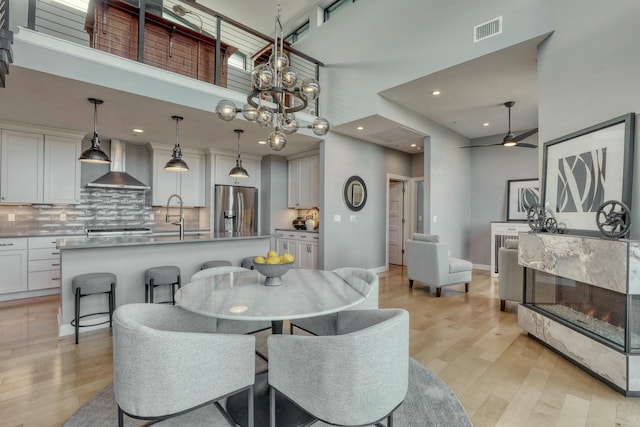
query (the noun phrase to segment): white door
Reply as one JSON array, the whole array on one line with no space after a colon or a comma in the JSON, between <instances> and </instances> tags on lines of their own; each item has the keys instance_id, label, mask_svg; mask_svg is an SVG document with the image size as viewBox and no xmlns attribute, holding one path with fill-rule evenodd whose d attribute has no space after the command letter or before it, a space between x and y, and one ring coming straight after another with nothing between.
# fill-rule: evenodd
<instances>
[{"instance_id":1,"label":"white door","mask_svg":"<svg viewBox=\"0 0 640 427\"><path fill-rule=\"evenodd\" d=\"M391 181L389 185L389 204L388 233L389 237L388 242L389 264L403 265L403 230L404 212L403 208L404 190L404 182L400 181Z\"/></svg>"}]
</instances>

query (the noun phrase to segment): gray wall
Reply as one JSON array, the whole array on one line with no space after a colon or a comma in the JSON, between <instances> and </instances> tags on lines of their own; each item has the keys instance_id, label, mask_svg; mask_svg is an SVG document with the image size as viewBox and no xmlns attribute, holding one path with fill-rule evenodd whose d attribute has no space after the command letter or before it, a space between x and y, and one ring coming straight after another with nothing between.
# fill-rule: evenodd
<instances>
[{"instance_id":1,"label":"gray wall","mask_svg":"<svg viewBox=\"0 0 640 427\"><path fill-rule=\"evenodd\" d=\"M470 202L471 214L469 230L469 259L472 263L482 265L490 265L490 221L506 221L507 181L513 179L538 178L538 150L526 148L511 148L499 146L490 147L468 149L471 153L471 193ZM473 145L480 145L496 143L501 141L504 134L471 140ZM533 136L526 139L526 143L537 144L537 137Z\"/></svg>"},{"instance_id":2,"label":"gray wall","mask_svg":"<svg viewBox=\"0 0 640 427\"><path fill-rule=\"evenodd\" d=\"M415 154L411 156L411 177L424 177L424 154L422 151L421 153Z\"/></svg>"},{"instance_id":3,"label":"gray wall","mask_svg":"<svg viewBox=\"0 0 640 427\"><path fill-rule=\"evenodd\" d=\"M320 210L325 220L320 228L322 245L321 256L321 265L328 270L348 266L367 268L377 268L385 265L386 245L386 173L409 176L411 168L411 160L409 155L334 133L329 133L321 146L321 167L324 172L321 186L324 190ZM367 187L367 203L361 211L351 212L343 201L342 192L346 180L354 174L362 177ZM334 219L335 214L342 218L338 223ZM350 222L350 215L355 215L356 221Z\"/></svg>"},{"instance_id":4,"label":"gray wall","mask_svg":"<svg viewBox=\"0 0 640 427\"><path fill-rule=\"evenodd\" d=\"M640 111L640 57L637 53L640 28L638 21L640 14L640 3L636 0L618 0L612 3L595 0L555 0L555 16L557 31L540 46L538 58L539 115L540 141L547 141L629 112ZM640 169L640 150L636 144L633 203L631 207L632 215L632 239L640 238L640 200L640 185L638 180Z\"/></svg>"}]
</instances>

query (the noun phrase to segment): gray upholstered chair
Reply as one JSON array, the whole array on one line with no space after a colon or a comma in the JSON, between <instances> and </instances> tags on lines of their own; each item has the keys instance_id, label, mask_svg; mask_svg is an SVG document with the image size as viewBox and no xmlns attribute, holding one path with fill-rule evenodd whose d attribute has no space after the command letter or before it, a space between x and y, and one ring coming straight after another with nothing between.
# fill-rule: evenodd
<instances>
[{"instance_id":1,"label":"gray upholstered chair","mask_svg":"<svg viewBox=\"0 0 640 427\"><path fill-rule=\"evenodd\" d=\"M523 267L518 264L518 240L514 239L506 239L503 247L498 248L499 293L500 305L500 311L505 311L506 301L511 301L522 302L523 292Z\"/></svg>"},{"instance_id":2,"label":"gray upholstered chair","mask_svg":"<svg viewBox=\"0 0 640 427\"><path fill-rule=\"evenodd\" d=\"M241 390L249 390L249 425L253 426L253 386L255 379L255 337L248 335L224 334L217 333L216 319L194 314L176 306L148 304L126 304L116 309L113 318L113 330L114 393L118 408L119 427L123 425L124 414L140 419L165 419L211 403L226 416L228 415L217 401Z\"/></svg>"},{"instance_id":3,"label":"gray upholstered chair","mask_svg":"<svg viewBox=\"0 0 640 427\"><path fill-rule=\"evenodd\" d=\"M472 272L473 266L471 262L456 258L450 257L447 244L439 242L439 236L414 233L412 239L405 241L408 255L407 262L407 271L410 288L412 288L414 280L434 286L436 290L436 296L441 297L441 287L454 284L465 283L465 292L468 292L469 283L472 279Z\"/></svg>"},{"instance_id":4,"label":"gray upholstered chair","mask_svg":"<svg viewBox=\"0 0 640 427\"><path fill-rule=\"evenodd\" d=\"M249 334L268 329L272 326L270 321L247 321L224 319L217 319L217 327L220 332L228 333ZM221 266L219 267L213 267L198 271L191 276L191 281L208 277L231 273L251 271L245 268L236 266Z\"/></svg>"},{"instance_id":5,"label":"gray upholstered chair","mask_svg":"<svg viewBox=\"0 0 640 427\"><path fill-rule=\"evenodd\" d=\"M366 299L357 305L349 309L374 309L378 308L379 292L379 283L378 276L374 273L368 270L359 268L342 268L334 270L334 273L341 277L353 287L362 293ZM294 326L316 335L335 335L337 332L337 312L331 314L308 318L296 319L290 320L290 333L294 334Z\"/></svg>"},{"instance_id":6,"label":"gray upholstered chair","mask_svg":"<svg viewBox=\"0 0 640 427\"><path fill-rule=\"evenodd\" d=\"M271 335L268 340L268 349L270 357L268 377L271 388L270 395L271 414L270 427L276 426L275 395L276 390L318 419L329 424L356 426L372 424L387 418L387 424L391 426L393 412L403 401L408 390L409 348L409 316L407 311L400 309L382 309L378 310L355 310L339 312L337 316L337 336Z\"/></svg>"}]
</instances>

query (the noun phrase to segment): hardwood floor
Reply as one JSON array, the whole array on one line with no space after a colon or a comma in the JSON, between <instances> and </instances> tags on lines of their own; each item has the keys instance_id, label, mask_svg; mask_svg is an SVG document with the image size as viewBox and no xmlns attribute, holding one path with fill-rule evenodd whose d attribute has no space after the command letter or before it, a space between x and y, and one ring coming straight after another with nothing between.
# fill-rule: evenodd
<instances>
[{"instance_id":1,"label":"hardwood floor","mask_svg":"<svg viewBox=\"0 0 640 427\"><path fill-rule=\"evenodd\" d=\"M454 391L464 406L475 427L494 426L625 427L640 426L640 398L626 398L528 337L517 325L516 304L507 302L507 312L500 312L497 296L498 281L490 278L488 272L476 270L468 294L464 294L464 285L445 287L440 298L430 295L426 287L416 281L410 290L405 270L395 266L388 272L380 274L380 307L403 307L411 313L411 355L440 376ZM57 315L59 299L55 296L20 301L0 303L0 426L59 426L88 400L112 380L111 334L109 329L81 334L79 345L75 345L73 336L57 338Z\"/></svg>"}]
</instances>

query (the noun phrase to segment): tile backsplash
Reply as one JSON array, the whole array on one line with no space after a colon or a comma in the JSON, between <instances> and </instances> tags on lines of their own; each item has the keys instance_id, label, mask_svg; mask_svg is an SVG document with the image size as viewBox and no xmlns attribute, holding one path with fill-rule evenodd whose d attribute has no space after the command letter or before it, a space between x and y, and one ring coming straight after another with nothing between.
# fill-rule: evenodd
<instances>
[{"instance_id":1,"label":"tile backsplash","mask_svg":"<svg viewBox=\"0 0 640 427\"><path fill-rule=\"evenodd\" d=\"M162 207L152 207L150 203L150 195L148 191L116 189L84 188L81 191L81 204L74 205L0 205L0 234L12 235L31 234L82 234L86 229L99 228L132 227L147 227L156 232L177 231L177 227L165 221L166 208ZM185 230L199 230L200 208L184 208ZM169 213L177 215L179 210L177 206L172 205ZM177 216L171 220L177 220Z\"/></svg>"}]
</instances>

